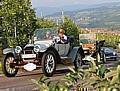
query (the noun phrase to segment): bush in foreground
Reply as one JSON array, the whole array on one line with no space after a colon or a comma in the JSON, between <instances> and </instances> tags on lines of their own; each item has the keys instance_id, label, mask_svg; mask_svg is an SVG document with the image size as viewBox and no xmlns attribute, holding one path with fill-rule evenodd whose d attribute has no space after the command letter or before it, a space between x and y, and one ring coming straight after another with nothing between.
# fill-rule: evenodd
<instances>
[{"instance_id":1,"label":"bush in foreground","mask_svg":"<svg viewBox=\"0 0 120 91\"><path fill-rule=\"evenodd\" d=\"M81 69L80 69L76 72L74 69L70 68L68 68L72 71L70 72L64 76L64 78L59 81L50 81L50 79L46 77L44 77L44 76L39 79L39 81L32 79L33 82L39 86L40 91L84 91L82 90L89 91L94 91L92 90L97 91L120 91L120 66L119 64L117 68L113 70L105 68L105 66L103 65L96 66L94 65L93 67L93 64L90 68L85 70Z\"/></svg>"}]
</instances>

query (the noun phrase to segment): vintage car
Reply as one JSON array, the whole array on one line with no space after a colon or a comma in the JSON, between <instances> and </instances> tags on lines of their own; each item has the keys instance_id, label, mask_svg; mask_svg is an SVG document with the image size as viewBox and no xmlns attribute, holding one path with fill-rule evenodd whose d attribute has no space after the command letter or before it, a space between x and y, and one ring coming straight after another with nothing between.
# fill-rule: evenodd
<instances>
[{"instance_id":1,"label":"vintage car","mask_svg":"<svg viewBox=\"0 0 120 91\"><path fill-rule=\"evenodd\" d=\"M85 54L88 55L92 53L95 49L96 38L96 34L79 34L80 45L82 45L83 49Z\"/></svg>"},{"instance_id":2,"label":"vintage car","mask_svg":"<svg viewBox=\"0 0 120 91\"><path fill-rule=\"evenodd\" d=\"M74 65L76 70L79 66L80 66L82 62L82 58L84 58L84 52L81 46L74 47L72 46L74 39L73 37L68 36L68 39L66 43L57 43L56 40L57 32L56 30L48 29L38 29L34 32L33 39L33 43L30 43L25 46L22 48L21 46L17 46L14 48L7 48L3 50L3 55L4 53L5 57L2 63L3 67L2 66L4 74L8 77L12 77L16 76L17 73L20 68L23 68L28 71L32 71L39 67L40 69L41 67L43 72L46 76L50 77L53 75L56 69L56 67L58 64L69 65ZM48 36L49 34L49 38L47 38Z\"/></svg>"}]
</instances>

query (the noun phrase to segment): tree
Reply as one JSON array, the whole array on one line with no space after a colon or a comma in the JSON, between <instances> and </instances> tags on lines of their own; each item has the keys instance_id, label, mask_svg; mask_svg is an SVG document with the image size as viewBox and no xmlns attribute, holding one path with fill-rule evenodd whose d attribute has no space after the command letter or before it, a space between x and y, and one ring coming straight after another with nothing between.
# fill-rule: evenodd
<instances>
[{"instance_id":1,"label":"tree","mask_svg":"<svg viewBox=\"0 0 120 91\"><path fill-rule=\"evenodd\" d=\"M66 35L71 36L69 35L73 35L75 39L74 44L75 45L79 45L79 32L80 34L79 28L70 18L66 17L64 18L64 22L61 26L65 31Z\"/></svg>"},{"instance_id":2,"label":"tree","mask_svg":"<svg viewBox=\"0 0 120 91\"><path fill-rule=\"evenodd\" d=\"M54 23L52 20L42 18L38 18L36 24L38 29L39 28L52 28L56 27L55 21Z\"/></svg>"},{"instance_id":3,"label":"tree","mask_svg":"<svg viewBox=\"0 0 120 91\"><path fill-rule=\"evenodd\" d=\"M22 45L24 43L28 42L29 39L36 27L36 18L34 10L32 8L30 0L3 0L2 3L2 9L0 11L0 16L4 17L2 19L2 29L4 37L7 39L8 45L13 47L15 45Z\"/></svg>"}]
</instances>

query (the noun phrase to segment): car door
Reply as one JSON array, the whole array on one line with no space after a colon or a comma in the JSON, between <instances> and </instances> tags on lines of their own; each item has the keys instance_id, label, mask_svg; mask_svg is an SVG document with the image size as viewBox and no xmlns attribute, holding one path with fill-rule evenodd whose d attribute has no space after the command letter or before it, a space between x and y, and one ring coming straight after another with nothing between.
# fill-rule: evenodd
<instances>
[{"instance_id":1,"label":"car door","mask_svg":"<svg viewBox=\"0 0 120 91\"><path fill-rule=\"evenodd\" d=\"M55 44L55 47L58 52L60 56L65 56L66 46L66 44Z\"/></svg>"},{"instance_id":2,"label":"car door","mask_svg":"<svg viewBox=\"0 0 120 91\"><path fill-rule=\"evenodd\" d=\"M67 56L68 53L70 48L70 43L66 44L55 44L55 47L58 52L60 56Z\"/></svg>"},{"instance_id":3,"label":"car door","mask_svg":"<svg viewBox=\"0 0 120 91\"><path fill-rule=\"evenodd\" d=\"M68 44L65 44L65 49L64 54L65 56L68 55L70 48L70 43L66 43Z\"/></svg>"}]
</instances>

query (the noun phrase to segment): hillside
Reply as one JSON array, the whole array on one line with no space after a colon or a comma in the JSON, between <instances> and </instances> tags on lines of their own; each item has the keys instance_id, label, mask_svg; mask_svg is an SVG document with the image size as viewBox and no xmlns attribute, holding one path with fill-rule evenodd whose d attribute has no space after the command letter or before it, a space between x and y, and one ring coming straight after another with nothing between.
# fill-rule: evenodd
<instances>
[{"instance_id":1,"label":"hillside","mask_svg":"<svg viewBox=\"0 0 120 91\"><path fill-rule=\"evenodd\" d=\"M95 7L90 5L77 4L73 4L73 5L64 6L58 7L60 6L56 7L58 6L54 7L55 6L42 7L34 7L36 12L37 17L40 17L41 13L42 12L44 16L53 14L57 12L66 11L73 11L85 9Z\"/></svg>"},{"instance_id":2,"label":"hillside","mask_svg":"<svg viewBox=\"0 0 120 91\"><path fill-rule=\"evenodd\" d=\"M82 27L85 28L83 27L94 28L108 28L119 29L120 27L120 2L113 2L115 3L111 3L98 5L100 7L86 9L74 11L68 11L63 13L67 16L70 16L74 21ZM60 12L59 12L57 13L56 13L52 15L49 15L53 17L58 17L60 16Z\"/></svg>"}]
</instances>

